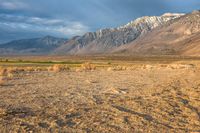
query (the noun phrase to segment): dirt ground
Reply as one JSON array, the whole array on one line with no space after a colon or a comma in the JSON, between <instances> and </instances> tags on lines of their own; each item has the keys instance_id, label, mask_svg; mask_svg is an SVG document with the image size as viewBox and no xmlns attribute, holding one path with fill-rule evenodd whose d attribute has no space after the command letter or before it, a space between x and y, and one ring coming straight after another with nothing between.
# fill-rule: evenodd
<instances>
[{"instance_id":1,"label":"dirt ground","mask_svg":"<svg viewBox=\"0 0 200 133\"><path fill-rule=\"evenodd\" d=\"M190 132L200 132L200 72L198 67L192 65L175 67L160 66L155 66L135 67L125 70L99 69L92 71L80 71L50 72L46 71L38 72L24 72L7 81L3 86L0 86L0 132L5 133L41 132L80 133L134 133L132 132L141 133L147 132L158 133L164 133L175 132L179 133Z\"/></svg>"}]
</instances>

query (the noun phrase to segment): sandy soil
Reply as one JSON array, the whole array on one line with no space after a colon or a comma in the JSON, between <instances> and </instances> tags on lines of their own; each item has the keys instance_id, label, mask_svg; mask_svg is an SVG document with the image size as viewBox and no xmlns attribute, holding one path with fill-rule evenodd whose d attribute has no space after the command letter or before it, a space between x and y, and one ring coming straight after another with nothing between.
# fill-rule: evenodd
<instances>
[{"instance_id":1,"label":"sandy soil","mask_svg":"<svg viewBox=\"0 0 200 133\"><path fill-rule=\"evenodd\" d=\"M177 69L156 67L154 68L139 68L131 70L117 71L98 70L85 72L77 72L71 71L54 73L56 72L26 72L18 74L15 78L8 80L6 84L0 87L0 132L51 132L88 133L95 133L99 132L104 133L116 133L137 132L135 133L152 132L156 133L165 132L200 132L200 71L196 68L181 68Z\"/></svg>"}]
</instances>

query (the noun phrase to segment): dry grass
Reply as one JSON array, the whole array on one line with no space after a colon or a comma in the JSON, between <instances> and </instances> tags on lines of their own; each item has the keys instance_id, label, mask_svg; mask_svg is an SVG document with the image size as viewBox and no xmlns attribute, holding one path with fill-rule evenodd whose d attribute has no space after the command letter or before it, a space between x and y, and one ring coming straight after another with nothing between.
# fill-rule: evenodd
<instances>
[{"instance_id":1,"label":"dry grass","mask_svg":"<svg viewBox=\"0 0 200 133\"><path fill-rule=\"evenodd\" d=\"M48 71L59 72L65 71L70 69L68 66L59 64L56 64L48 68Z\"/></svg>"},{"instance_id":2,"label":"dry grass","mask_svg":"<svg viewBox=\"0 0 200 133\"><path fill-rule=\"evenodd\" d=\"M23 68L19 67L11 67L7 68L8 71L6 72L10 73L14 73L12 74L16 73L25 72L25 68L21 67Z\"/></svg>"},{"instance_id":3,"label":"dry grass","mask_svg":"<svg viewBox=\"0 0 200 133\"><path fill-rule=\"evenodd\" d=\"M0 87L2 84L3 86L5 82L3 76L0 76Z\"/></svg>"},{"instance_id":4,"label":"dry grass","mask_svg":"<svg viewBox=\"0 0 200 133\"><path fill-rule=\"evenodd\" d=\"M5 79L4 79L7 73L7 69L6 68L2 68L1 66L0 71L0 85L4 85L5 81Z\"/></svg>"},{"instance_id":5,"label":"dry grass","mask_svg":"<svg viewBox=\"0 0 200 133\"><path fill-rule=\"evenodd\" d=\"M120 71L127 70L129 68L125 66L123 66L117 65L119 66L110 67L106 70L109 71Z\"/></svg>"},{"instance_id":6,"label":"dry grass","mask_svg":"<svg viewBox=\"0 0 200 133\"><path fill-rule=\"evenodd\" d=\"M7 69L6 68L2 68L1 66L0 71L0 76L5 76L7 72Z\"/></svg>"},{"instance_id":7,"label":"dry grass","mask_svg":"<svg viewBox=\"0 0 200 133\"><path fill-rule=\"evenodd\" d=\"M13 73L7 73L7 78L11 79L15 76L14 75Z\"/></svg>"},{"instance_id":8,"label":"dry grass","mask_svg":"<svg viewBox=\"0 0 200 133\"><path fill-rule=\"evenodd\" d=\"M15 76L16 75L17 75L23 72L32 72L36 71L38 72L45 71L48 69L44 67L43 68L41 67L10 67L4 68L6 67L0 67L0 85L1 85L5 84L6 80L10 80L14 78Z\"/></svg>"},{"instance_id":9,"label":"dry grass","mask_svg":"<svg viewBox=\"0 0 200 133\"><path fill-rule=\"evenodd\" d=\"M200 108L199 97L199 73L193 72L193 68L181 67L177 67L171 68L170 65L177 65L177 63L166 65L143 64L128 66L135 68L132 70L127 70L121 66L112 67L117 70L108 72L104 69L100 71L91 71L75 73L72 71L67 72L63 71L51 75L49 71L34 72L28 75L22 73L20 78L8 81L12 84L17 83L17 86L0 86L5 89L0 89L0 98L5 106L1 109L5 111L0 118L0 131L3 132L4 128L13 129L13 132L17 131L26 132L30 131L41 132L48 132L51 128L55 133L60 131L77 132L85 132L89 130L96 132L110 132L112 133L125 132L194 132L200 130L200 126L198 114ZM3 123L7 124L6 128ZM69 76L66 77L66 72Z\"/></svg>"},{"instance_id":10,"label":"dry grass","mask_svg":"<svg viewBox=\"0 0 200 133\"><path fill-rule=\"evenodd\" d=\"M127 132L200 132L200 126L199 116L200 106L200 82L199 78L200 70L197 65L190 65L190 63L183 64L175 62L175 63L164 64L142 63L129 65L122 63L118 65L113 64L107 67L98 67L98 71L90 71L95 69L94 65L90 63L86 63L77 69L77 74L73 71L66 71L66 65L55 65L48 68L48 72L46 66L42 67L7 68L1 72L8 76L8 72L14 74L19 77L8 80L0 77L2 84L0 87L0 97L2 106L0 106L0 132L8 132L11 128L13 132L49 132L50 130L53 132L111 132L109 133ZM10 86L6 86L4 82L9 82Z\"/></svg>"},{"instance_id":11,"label":"dry grass","mask_svg":"<svg viewBox=\"0 0 200 133\"><path fill-rule=\"evenodd\" d=\"M96 70L96 66L95 65L90 63L91 62L87 62L81 65L81 67L82 70L87 70L91 71L92 70Z\"/></svg>"},{"instance_id":12,"label":"dry grass","mask_svg":"<svg viewBox=\"0 0 200 133\"><path fill-rule=\"evenodd\" d=\"M32 72L36 70L34 67L27 67L26 66L25 71Z\"/></svg>"}]
</instances>

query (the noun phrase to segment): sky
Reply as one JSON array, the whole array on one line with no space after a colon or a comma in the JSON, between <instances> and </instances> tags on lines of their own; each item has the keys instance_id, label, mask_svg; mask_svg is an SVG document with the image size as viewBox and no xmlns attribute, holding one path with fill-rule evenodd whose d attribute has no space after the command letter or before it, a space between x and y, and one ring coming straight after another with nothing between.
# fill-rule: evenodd
<instances>
[{"instance_id":1,"label":"sky","mask_svg":"<svg viewBox=\"0 0 200 133\"><path fill-rule=\"evenodd\" d=\"M68 38L79 35L82 35L87 32L91 31L95 31L104 28L117 27L125 24L139 17L144 16L158 16L168 12L173 13L187 13L196 10L200 10L200 0L0 0L0 43L4 43L13 40L30 38L41 37L48 35L57 37Z\"/></svg>"}]
</instances>

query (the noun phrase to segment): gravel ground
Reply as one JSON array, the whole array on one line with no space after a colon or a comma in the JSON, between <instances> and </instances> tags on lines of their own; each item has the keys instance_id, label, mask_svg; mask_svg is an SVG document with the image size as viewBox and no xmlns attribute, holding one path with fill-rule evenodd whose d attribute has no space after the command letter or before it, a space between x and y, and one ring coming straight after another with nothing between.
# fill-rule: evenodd
<instances>
[{"instance_id":1,"label":"gravel ground","mask_svg":"<svg viewBox=\"0 0 200 133\"><path fill-rule=\"evenodd\" d=\"M200 83L199 70L195 68L183 68L175 69L154 67L156 68L146 69L141 68L132 70L114 71L101 70L77 72L70 71L66 72L24 72L17 75L12 79L7 81L3 86L0 86L0 132L16 132L20 133L27 132L45 132L88 133L95 133L99 132L104 133L116 133L137 132L135 133L152 132L156 133L165 132L200 132Z\"/></svg>"}]
</instances>

